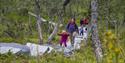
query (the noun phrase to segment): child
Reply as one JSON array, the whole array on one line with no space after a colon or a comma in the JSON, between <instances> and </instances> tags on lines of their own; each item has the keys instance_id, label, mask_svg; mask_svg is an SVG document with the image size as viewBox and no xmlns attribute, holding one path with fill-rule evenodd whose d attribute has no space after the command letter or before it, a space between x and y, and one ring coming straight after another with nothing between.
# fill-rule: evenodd
<instances>
[{"instance_id":1,"label":"child","mask_svg":"<svg viewBox=\"0 0 125 63\"><path fill-rule=\"evenodd\" d=\"M83 27L83 33L84 31L83 35L83 39L86 40L87 40L88 33L86 32L88 32L86 27Z\"/></svg>"},{"instance_id":2,"label":"child","mask_svg":"<svg viewBox=\"0 0 125 63\"><path fill-rule=\"evenodd\" d=\"M67 33L64 29L61 34L60 32L58 35L61 36L60 40L60 44L62 47L63 43L66 48L67 46L67 44L66 44L69 34L70 33Z\"/></svg>"},{"instance_id":3,"label":"child","mask_svg":"<svg viewBox=\"0 0 125 63\"><path fill-rule=\"evenodd\" d=\"M73 53L73 48L71 43L71 39L69 37L66 44L67 44L67 47L64 48L64 55L67 57L71 56Z\"/></svg>"},{"instance_id":4,"label":"child","mask_svg":"<svg viewBox=\"0 0 125 63\"><path fill-rule=\"evenodd\" d=\"M72 48L71 39L69 37L68 40L66 44L67 44L67 48L71 48L70 49Z\"/></svg>"},{"instance_id":5,"label":"child","mask_svg":"<svg viewBox=\"0 0 125 63\"><path fill-rule=\"evenodd\" d=\"M85 18L85 17L80 20L80 24L81 26L85 26L89 24L89 17Z\"/></svg>"},{"instance_id":6,"label":"child","mask_svg":"<svg viewBox=\"0 0 125 63\"><path fill-rule=\"evenodd\" d=\"M83 36L83 27L79 27L79 35L82 36Z\"/></svg>"},{"instance_id":7,"label":"child","mask_svg":"<svg viewBox=\"0 0 125 63\"><path fill-rule=\"evenodd\" d=\"M80 49L81 38L76 31L75 33L74 31L73 35L75 36L74 39L74 49L77 50L75 49Z\"/></svg>"}]
</instances>

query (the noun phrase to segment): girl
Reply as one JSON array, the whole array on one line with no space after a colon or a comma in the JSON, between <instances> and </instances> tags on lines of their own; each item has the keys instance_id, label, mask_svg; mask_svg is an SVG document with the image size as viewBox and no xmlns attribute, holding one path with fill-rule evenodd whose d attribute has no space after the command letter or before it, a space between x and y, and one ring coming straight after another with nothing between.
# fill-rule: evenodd
<instances>
[{"instance_id":1,"label":"girl","mask_svg":"<svg viewBox=\"0 0 125 63\"><path fill-rule=\"evenodd\" d=\"M69 34L70 33L67 33L64 29L61 34L60 32L58 35L61 36L60 40L60 44L62 47L63 43L66 48L67 46L67 44L66 44Z\"/></svg>"}]
</instances>

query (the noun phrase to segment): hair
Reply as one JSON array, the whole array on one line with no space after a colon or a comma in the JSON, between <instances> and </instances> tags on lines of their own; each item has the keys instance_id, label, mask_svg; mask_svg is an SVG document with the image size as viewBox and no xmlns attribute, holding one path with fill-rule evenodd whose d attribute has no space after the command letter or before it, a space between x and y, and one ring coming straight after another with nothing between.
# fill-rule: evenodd
<instances>
[{"instance_id":1,"label":"hair","mask_svg":"<svg viewBox=\"0 0 125 63\"><path fill-rule=\"evenodd\" d=\"M71 20L72 18L75 22L76 21L75 17L71 17Z\"/></svg>"},{"instance_id":2,"label":"hair","mask_svg":"<svg viewBox=\"0 0 125 63\"><path fill-rule=\"evenodd\" d=\"M70 24L73 18L74 22L76 19L73 17L72 16L69 20L69 22Z\"/></svg>"},{"instance_id":3,"label":"hair","mask_svg":"<svg viewBox=\"0 0 125 63\"><path fill-rule=\"evenodd\" d=\"M62 32L66 32L66 30L62 30Z\"/></svg>"}]
</instances>

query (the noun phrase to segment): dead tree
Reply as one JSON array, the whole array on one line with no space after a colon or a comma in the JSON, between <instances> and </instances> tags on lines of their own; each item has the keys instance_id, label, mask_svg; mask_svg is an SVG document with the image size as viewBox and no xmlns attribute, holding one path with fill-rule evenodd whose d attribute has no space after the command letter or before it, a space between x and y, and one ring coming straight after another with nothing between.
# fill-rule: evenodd
<instances>
[{"instance_id":1,"label":"dead tree","mask_svg":"<svg viewBox=\"0 0 125 63\"><path fill-rule=\"evenodd\" d=\"M52 32L48 38L48 43L51 43L52 40L57 33L58 31L59 26L61 23L63 14L62 10L60 10L57 12L58 18L58 22L55 24L53 32Z\"/></svg>"},{"instance_id":2,"label":"dead tree","mask_svg":"<svg viewBox=\"0 0 125 63\"><path fill-rule=\"evenodd\" d=\"M42 20L41 22L40 9L39 0L35 0L35 6L36 4L35 9L36 14L37 26L39 39L39 44L42 44L43 40L41 28L41 24Z\"/></svg>"},{"instance_id":3,"label":"dead tree","mask_svg":"<svg viewBox=\"0 0 125 63\"><path fill-rule=\"evenodd\" d=\"M65 11L63 13L63 10L65 10L66 5L69 4L70 0L64 0L63 4L63 8L58 10L57 14L58 16L58 21L54 27L54 29L52 33L51 34L48 39L48 43L51 43L52 40L57 33L58 31L59 26L61 23L63 15Z\"/></svg>"},{"instance_id":4,"label":"dead tree","mask_svg":"<svg viewBox=\"0 0 125 63\"><path fill-rule=\"evenodd\" d=\"M94 52L96 56L97 61L98 61L99 63L103 56L102 53L102 49L101 46L102 48L101 44L98 34L97 22L98 20L97 21L98 13L97 11L98 7L98 0L91 0L91 23L92 37L92 43L94 48Z\"/></svg>"},{"instance_id":5,"label":"dead tree","mask_svg":"<svg viewBox=\"0 0 125 63\"><path fill-rule=\"evenodd\" d=\"M48 43L52 43L51 42L53 38L56 34L58 31L59 23L57 23L54 27L54 29L52 33L51 34L48 39Z\"/></svg>"}]
</instances>

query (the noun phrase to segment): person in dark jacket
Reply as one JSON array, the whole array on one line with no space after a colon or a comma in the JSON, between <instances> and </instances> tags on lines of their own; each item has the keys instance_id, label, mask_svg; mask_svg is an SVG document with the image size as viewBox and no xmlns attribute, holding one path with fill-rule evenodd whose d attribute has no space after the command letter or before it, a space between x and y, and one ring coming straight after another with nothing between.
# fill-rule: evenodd
<instances>
[{"instance_id":1,"label":"person in dark jacket","mask_svg":"<svg viewBox=\"0 0 125 63\"><path fill-rule=\"evenodd\" d=\"M78 27L76 23L75 22L75 18L71 18L69 22L66 27L67 32L71 33L70 34L71 43L73 44L74 42L73 43L74 39L73 34L76 30L78 33Z\"/></svg>"},{"instance_id":2,"label":"person in dark jacket","mask_svg":"<svg viewBox=\"0 0 125 63\"><path fill-rule=\"evenodd\" d=\"M72 18L69 22L66 27L67 32L71 33L71 34L76 31L78 31L78 27L76 23L75 22L75 18Z\"/></svg>"}]
</instances>

